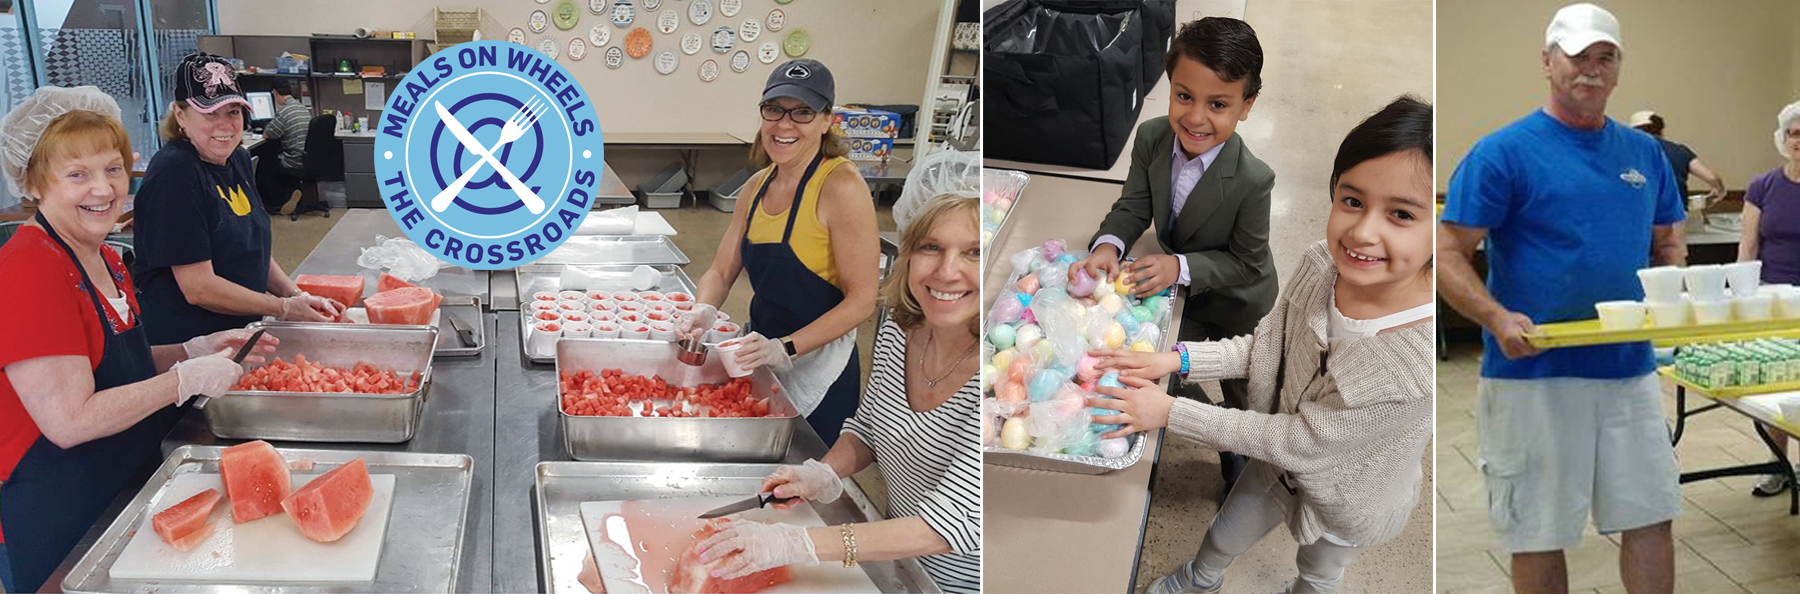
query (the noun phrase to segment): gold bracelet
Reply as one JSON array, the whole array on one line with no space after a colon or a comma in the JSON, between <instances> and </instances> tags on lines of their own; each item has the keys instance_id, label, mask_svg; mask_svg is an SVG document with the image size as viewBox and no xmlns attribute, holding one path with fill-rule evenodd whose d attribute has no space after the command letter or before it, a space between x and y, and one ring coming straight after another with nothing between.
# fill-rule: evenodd
<instances>
[{"instance_id":1,"label":"gold bracelet","mask_svg":"<svg viewBox=\"0 0 1800 594\"><path fill-rule=\"evenodd\" d=\"M840 525L840 530L843 540L843 544L845 551L843 566L847 568L851 568L857 566L857 551L854 527L850 524Z\"/></svg>"}]
</instances>

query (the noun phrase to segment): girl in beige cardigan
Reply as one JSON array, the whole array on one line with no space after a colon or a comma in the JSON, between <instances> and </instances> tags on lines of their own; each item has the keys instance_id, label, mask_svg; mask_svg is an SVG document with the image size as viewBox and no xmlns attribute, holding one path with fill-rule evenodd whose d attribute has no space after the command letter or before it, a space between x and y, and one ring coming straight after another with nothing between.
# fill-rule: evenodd
<instances>
[{"instance_id":1,"label":"girl in beige cardigan","mask_svg":"<svg viewBox=\"0 0 1800 594\"><path fill-rule=\"evenodd\" d=\"M1089 405L1118 411L1118 415L1095 415L1095 422L1125 425L1106 438L1165 427L1174 435L1253 458L1215 518L1195 559L1150 584L1151 593L1218 592L1223 586L1223 569L1277 524L1285 522L1300 547L1294 592L1333 592L1348 565L1361 552L1400 534L1420 493L1421 460L1433 428L1433 344L1431 106L1404 96L1354 128L1339 148L1331 180L1332 206L1325 239L1309 247L1274 309L1251 335L1221 341L1184 343L1168 354L1099 349L1100 366L1118 371L1126 388L1101 388ZM1242 411L1171 397L1152 382L1172 373L1182 373L1188 382L1244 377L1249 379L1249 407Z\"/></svg>"}]
</instances>

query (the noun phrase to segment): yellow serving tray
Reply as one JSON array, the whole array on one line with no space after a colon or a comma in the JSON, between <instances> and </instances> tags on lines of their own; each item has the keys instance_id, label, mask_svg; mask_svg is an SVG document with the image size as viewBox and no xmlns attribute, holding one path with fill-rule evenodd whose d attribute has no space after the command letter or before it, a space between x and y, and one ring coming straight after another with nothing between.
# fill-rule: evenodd
<instances>
[{"instance_id":1,"label":"yellow serving tray","mask_svg":"<svg viewBox=\"0 0 1800 594\"><path fill-rule=\"evenodd\" d=\"M1537 333L1526 336L1527 341L1539 348L1558 348L1649 341L1655 341L1658 346L1670 346L1769 337L1800 336L1800 318L1793 318L1704 325L1691 325L1669 328L1646 328L1631 330L1607 330L1602 328L1598 319L1537 325Z\"/></svg>"},{"instance_id":2,"label":"yellow serving tray","mask_svg":"<svg viewBox=\"0 0 1800 594\"><path fill-rule=\"evenodd\" d=\"M1658 374L1677 384L1692 390L1697 391L1708 397L1716 399L1732 399L1755 395L1795 391L1800 391L1800 381L1748 386L1736 386L1721 388L1709 388L1677 375L1671 366L1663 366L1658 369Z\"/></svg>"}]
</instances>

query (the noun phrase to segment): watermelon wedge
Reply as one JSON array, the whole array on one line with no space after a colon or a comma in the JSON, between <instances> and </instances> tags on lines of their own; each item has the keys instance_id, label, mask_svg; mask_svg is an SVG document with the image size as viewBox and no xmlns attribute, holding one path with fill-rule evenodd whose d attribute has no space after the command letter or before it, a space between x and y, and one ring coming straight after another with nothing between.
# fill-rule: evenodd
<instances>
[{"instance_id":1,"label":"watermelon wedge","mask_svg":"<svg viewBox=\"0 0 1800 594\"><path fill-rule=\"evenodd\" d=\"M792 581L792 572L789 566L777 567L733 579L723 579L711 577L707 566L699 561L697 546L707 538L729 526L732 520L720 518L710 520L695 534L693 543L677 562L674 579L669 588L670 593L718 594L759 592L774 586Z\"/></svg>"},{"instance_id":2,"label":"watermelon wedge","mask_svg":"<svg viewBox=\"0 0 1800 594\"><path fill-rule=\"evenodd\" d=\"M377 293L364 300L364 306L368 313L369 321L374 324L391 324L430 325L433 313L437 310L442 297L429 289L418 287L405 287Z\"/></svg>"},{"instance_id":3,"label":"watermelon wedge","mask_svg":"<svg viewBox=\"0 0 1800 594\"><path fill-rule=\"evenodd\" d=\"M369 507L373 496L373 488L364 459L358 458L314 479L281 501L281 506L306 538L319 542L335 542L355 527Z\"/></svg>"},{"instance_id":4,"label":"watermelon wedge","mask_svg":"<svg viewBox=\"0 0 1800 594\"><path fill-rule=\"evenodd\" d=\"M366 278L361 275L332 275L300 274L293 278L298 288L310 294L328 298L348 307L360 300L366 285Z\"/></svg>"},{"instance_id":5,"label":"watermelon wedge","mask_svg":"<svg viewBox=\"0 0 1800 594\"><path fill-rule=\"evenodd\" d=\"M402 280L383 272L379 274L376 292L380 293L400 288L415 287L419 286Z\"/></svg>"},{"instance_id":6,"label":"watermelon wedge","mask_svg":"<svg viewBox=\"0 0 1800 594\"><path fill-rule=\"evenodd\" d=\"M292 492L291 478L286 462L271 444L259 440L230 447L222 451L219 467L226 497L230 500L234 523L244 523L282 512L281 502Z\"/></svg>"},{"instance_id":7,"label":"watermelon wedge","mask_svg":"<svg viewBox=\"0 0 1800 594\"><path fill-rule=\"evenodd\" d=\"M211 533L211 525L208 521L222 494L216 489L208 489L154 515L152 520L153 528L164 540L178 550L190 551Z\"/></svg>"}]
</instances>

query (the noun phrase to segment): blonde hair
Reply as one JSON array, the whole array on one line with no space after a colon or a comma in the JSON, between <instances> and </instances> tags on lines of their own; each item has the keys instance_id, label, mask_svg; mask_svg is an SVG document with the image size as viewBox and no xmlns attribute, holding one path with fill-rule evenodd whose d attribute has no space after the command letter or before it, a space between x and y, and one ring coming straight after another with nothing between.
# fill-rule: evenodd
<instances>
[{"instance_id":1,"label":"blonde hair","mask_svg":"<svg viewBox=\"0 0 1800 594\"><path fill-rule=\"evenodd\" d=\"M178 140L188 140L186 133L179 124L177 120L178 111L186 107L180 102L172 102L167 112L159 123L158 132L162 140L166 142Z\"/></svg>"},{"instance_id":2,"label":"blonde hair","mask_svg":"<svg viewBox=\"0 0 1800 594\"><path fill-rule=\"evenodd\" d=\"M849 154L849 143L846 137L836 128L828 128L822 137L820 151L826 159L841 157ZM750 147L750 161L755 168L759 169L767 167L773 163L763 147L761 131L759 129ZM830 113L821 113L819 117L830 117Z\"/></svg>"},{"instance_id":3,"label":"blonde hair","mask_svg":"<svg viewBox=\"0 0 1800 594\"><path fill-rule=\"evenodd\" d=\"M909 287L911 256L930 232L941 222L954 222L961 220L972 226L978 226L978 211L979 199L975 197L946 194L932 198L908 227L903 230L896 260L881 290L882 305L889 310L889 315L902 329L911 330L923 325L925 318L922 309ZM973 335L979 335L979 316L971 320L969 330ZM959 216L963 219L950 218Z\"/></svg>"},{"instance_id":4,"label":"blonde hair","mask_svg":"<svg viewBox=\"0 0 1800 594\"><path fill-rule=\"evenodd\" d=\"M64 114L49 122L29 157L25 173L27 187L40 189L48 185L53 172L50 166L53 159L70 159L108 150L117 150L127 170L133 165L133 152L127 132L116 118L92 111L76 110Z\"/></svg>"}]
</instances>

